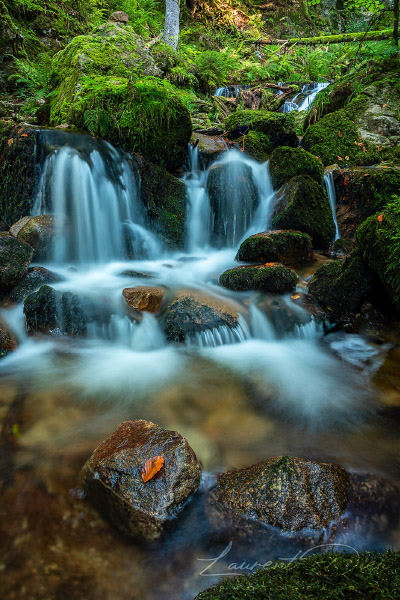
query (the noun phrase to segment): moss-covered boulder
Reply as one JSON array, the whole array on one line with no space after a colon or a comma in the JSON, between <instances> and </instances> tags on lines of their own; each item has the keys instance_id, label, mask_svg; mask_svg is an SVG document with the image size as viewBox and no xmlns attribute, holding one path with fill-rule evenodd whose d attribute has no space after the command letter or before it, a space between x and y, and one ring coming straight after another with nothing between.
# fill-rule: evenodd
<instances>
[{"instance_id":1,"label":"moss-covered boulder","mask_svg":"<svg viewBox=\"0 0 400 600\"><path fill-rule=\"evenodd\" d=\"M187 195L186 187L183 181L172 175L167 170L152 163L137 154L133 159L140 176L140 190L141 200L147 209L147 214L153 230L160 236L169 249L183 248L185 240L185 226Z\"/></svg>"},{"instance_id":2,"label":"moss-covered boulder","mask_svg":"<svg viewBox=\"0 0 400 600\"><path fill-rule=\"evenodd\" d=\"M368 298L373 288L373 278L370 271L361 256L355 254L350 256L343 261L339 260L321 265L314 274L309 285L308 291L325 309L330 316L332 320L341 320L345 319L358 310L361 306L364 300Z\"/></svg>"},{"instance_id":3,"label":"moss-covered boulder","mask_svg":"<svg viewBox=\"0 0 400 600\"><path fill-rule=\"evenodd\" d=\"M250 534L252 527L268 524L285 531L297 532L305 529L319 531L340 519L346 508L349 497L349 475L341 466L328 463L317 463L305 459L289 456L279 456L265 460L246 468L222 473L219 477L213 500L215 513L213 518L229 528L230 521L235 528L245 528Z\"/></svg>"},{"instance_id":4,"label":"moss-covered boulder","mask_svg":"<svg viewBox=\"0 0 400 600\"><path fill-rule=\"evenodd\" d=\"M29 268L27 275L9 292L9 298L15 302L21 302L29 295L44 285L55 283L62 281L62 277L56 273L52 272L45 268L36 266Z\"/></svg>"},{"instance_id":5,"label":"moss-covered boulder","mask_svg":"<svg viewBox=\"0 0 400 600\"><path fill-rule=\"evenodd\" d=\"M238 140L238 143L244 145L244 150L248 156L260 162L265 162L269 158L271 151L272 146L269 138L267 134L261 132L253 131L249 131L243 138Z\"/></svg>"},{"instance_id":6,"label":"moss-covered boulder","mask_svg":"<svg viewBox=\"0 0 400 600\"><path fill-rule=\"evenodd\" d=\"M34 250L34 256L35 260L40 260L49 259L53 248L53 244L56 236L61 234L65 235L65 232L61 233L59 230L57 217L53 215L43 214L31 218L21 227L16 236L18 240L31 246Z\"/></svg>"},{"instance_id":7,"label":"moss-covered boulder","mask_svg":"<svg viewBox=\"0 0 400 600\"><path fill-rule=\"evenodd\" d=\"M255 573L242 575L238 577L225 577L219 583L197 595L195 600L231 600L235 598L242 600L309 600L325 600L327 596L327 581L329 581L329 600L340 600L347 599L362 600L370 595L370 590L374 589L374 600L386 600L397 595L400 584L400 555L388 549L385 553L372 552L332 552L302 556L300 560L290 561L290 577L288 577L288 563L284 561L273 563L266 563L266 568L261 568ZM233 563L229 575L236 574L237 563Z\"/></svg>"},{"instance_id":8,"label":"moss-covered boulder","mask_svg":"<svg viewBox=\"0 0 400 600\"><path fill-rule=\"evenodd\" d=\"M329 202L325 189L310 176L298 176L293 178L276 193L273 222L273 227L277 229L293 229L301 231L311 236L314 248L327 249L334 239L335 233L335 227Z\"/></svg>"},{"instance_id":9,"label":"moss-covered boulder","mask_svg":"<svg viewBox=\"0 0 400 600\"><path fill-rule=\"evenodd\" d=\"M352 117L348 115L347 111L343 109L327 115L314 124L309 126L303 138L302 144L305 150L320 158L325 166L335 163L340 162L340 165L350 165L363 164L363 159L364 150L367 150L360 137L360 135Z\"/></svg>"},{"instance_id":10,"label":"moss-covered boulder","mask_svg":"<svg viewBox=\"0 0 400 600\"><path fill-rule=\"evenodd\" d=\"M399 239L400 225L400 197L397 197L393 202L389 203L381 214L377 214L370 217L359 227L356 233L356 238L361 250L364 259L376 275L383 287L387 292L392 303L396 310L400 312L400 243Z\"/></svg>"},{"instance_id":11,"label":"moss-covered boulder","mask_svg":"<svg viewBox=\"0 0 400 600\"><path fill-rule=\"evenodd\" d=\"M87 331L87 319L81 300L78 295L67 292L63 292L57 291L48 285L44 285L37 291L27 296L24 301L24 311L28 333L32 334L39 333L53 335L59 335L63 334L73 336L85 335Z\"/></svg>"},{"instance_id":12,"label":"moss-covered boulder","mask_svg":"<svg viewBox=\"0 0 400 600\"><path fill-rule=\"evenodd\" d=\"M272 183L274 189L278 189L293 177L301 175L307 175L322 185L323 179L323 166L322 161L318 159L313 155L306 151L300 148L282 147L278 147L272 153L268 165Z\"/></svg>"},{"instance_id":13,"label":"moss-covered boulder","mask_svg":"<svg viewBox=\"0 0 400 600\"><path fill-rule=\"evenodd\" d=\"M366 218L383 209L391 201L392 196L400 194L400 168L376 165L371 167L355 167L342 169L336 174L335 182L337 217L340 232L343 237L353 239L357 228Z\"/></svg>"},{"instance_id":14,"label":"moss-covered boulder","mask_svg":"<svg viewBox=\"0 0 400 600\"><path fill-rule=\"evenodd\" d=\"M213 165L208 171L207 188L212 214L213 243L219 247L236 246L249 227L259 202L258 192L254 181L251 167L238 160L233 160Z\"/></svg>"},{"instance_id":15,"label":"moss-covered boulder","mask_svg":"<svg viewBox=\"0 0 400 600\"><path fill-rule=\"evenodd\" d=\"M17 128L7 123L0 121L0 155L2 159L0 163L0 218L10 226L26 215L30 214L33 205L34 193L40 177L40 168L36 150L36 134L34 130L24 127Z\"/></svg>"},{"instance_id":16,"label":"moss-covered boulder","mask_svg":"<svg viewBox=\"0 0 400 600\"><path fill-rule=\"evenodd\" d=\"M289 113L282 113L259 110L237 110L225 119L224 126L229 139L235 139L243 135L247 135L251 131L262 133L268 137L270 144L270 152L277 146L296 146L298 141L295 131L295 123L293 115Z\"/></svg>"},{"instance_id":17,"label":"moss-covered boulder","mask_svg":"<svg viewBox=\"0 0 400 600\"><path fill-rule=\"evenodd\" d=\"M277 261L287 265L292 265L307 262L313 259L312 244L312 240L310 236L302 232L287 230L279 230L275 231L268 231L255 234L246 239L240 246L235 259L239 261L264 263Z\"/></svg>"},{"instance_id":18,"label":"moss-covered boulder","mask_svg":"<svg viewBox=\"0 0 400 600\"><path fill-rule=\"evenodd\" d=\"M192 126L189 112L182 102L178 92L168 81L158 79L160 72L141 38L128 26L120 26L115 23L108 23L101 26L90 35L77 37L54 58L55 88L51 106L51 124L56 125L66 122L80 129L88 130L92 135L99 135L129 150L141 153L153 162L172 170L183 166L187 153L187 145L191 136Z\"/></svg>"},{"instance_id":19,"label":"moss-covered boulder","mask_svg":"<svg viewBox=\"0 0 400 600\"><path fill-rule=\"evenodd\" d=\"M256 290L265 292L282 293L286 293L291 292L295 289L298 277L295 271L278 263L273 263L269 264L252 266L241 266L230 269L226 271L220 276L219 281L221 286L237 291Z\"/></svg>"},{"instance_id":20,"label":"moss-covered boulder","mask_svg":"<svg viewBox=\"0 0 400 600\"><path fill-rule=\"evenodd\" d=\"M33 249L28 245L17 240L8 234L5 234L0 237L0 291L6 291L13 287L26 276L33 256Z\"/></svg>"},{"instance_id":21,"label":"moss-covered boulder","mask_svg":"<svg viewBox=\"0 0 400 600\"><path fill-rule=\"evenodd\" d=\"M228 302L222 302L211 296L192 291L181 291L177 295L173 302L165 309L161 319L161 325L165 333L168 340L176 342L182 342L193 337L199 333L221 327L227 327L231 329L237 328L239 324L239 316L235 306Z\"/></svg>"}]
</instances>

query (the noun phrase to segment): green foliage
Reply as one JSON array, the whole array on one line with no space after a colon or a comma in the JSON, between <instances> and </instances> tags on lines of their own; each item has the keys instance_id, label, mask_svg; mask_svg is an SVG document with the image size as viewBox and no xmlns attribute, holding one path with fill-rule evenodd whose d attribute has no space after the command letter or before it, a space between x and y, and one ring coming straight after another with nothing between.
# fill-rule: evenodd
<instances>
[{"instance_id":1,"label":"green foliage","mask_svg":"<svg viewBox=\"0 0 400 600\"><path fill-rule=\"evenodd\" d=\"M224 579L216 585L198 595L196 600L322 600L334 600L397 600L400 592L400 555L389 550L383 554L366 552L352 554L331 552L324 554L309 555L289 563L275 562L249 576L231 577Z\"/></svg>"},{"instance_id":2,"label":"green foliage","mask_svg":"<svg viewBox=\"0 0 400 600\"><path fill-rule=\"evenodd\" d=\"M133 28L135 32L145 37L149 37L160 32L164 24L164 4L158 0L124 0L118 1L112 0L109 4L111 10L121 10L127 13L129 17L129 25Z\"/></svg>"},{"instance_id":3,"label":"green foliage","mask_svg":"<svg viewBox=\"0 0 400 600\"><path fill-rule=\"evenodd\" d=\"M238 68L239 64L238 58L229 52L219 52L212 50L208 50L198 55L195 60L199 80L203 91L208 92L212 91L215 87L225 85L228 81L228 75Z\"/></svg>"},{"instance_id":4,"label":"green foliage","mask_svg":"<svg viewBox=\"0 0 400 600\"><path fill-rule=\"evenodd\" d=\"M35 61L14 58L16 73L10 76L9 80L14 80L16 88L16 95L26 101L23 109L23 113L33 114L39 110L50 92L51 84L51 59L48 54L42 53L37 57Z\"/></svg>"}]
</instances>

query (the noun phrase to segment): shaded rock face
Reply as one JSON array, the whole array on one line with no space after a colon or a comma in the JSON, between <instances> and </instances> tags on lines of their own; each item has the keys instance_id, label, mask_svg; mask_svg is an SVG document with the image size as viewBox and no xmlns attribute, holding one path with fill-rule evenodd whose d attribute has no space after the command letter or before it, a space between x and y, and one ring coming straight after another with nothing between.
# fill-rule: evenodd
<instances>
[{"instance_id":1,"label":"shaded rock face","mask_svg":"<svg viewBox=\"0 0 400 600\"><path fill-rule=\"evenodd\" d=\"M129 17L127 13L123 11L115 11L110 15L109 20L111 22L120 23L124 24L129 22Z\"/></svg>"},{"instance_id":2,"label":"shaded rock face","mask_svg":"<svg viewBox=\"0 0 400 600\"><path fill-rule=\"evenodd\" d=\"M349 499L349 477L346 471L340 466L328 463L318 463L296 457L282 456L271 458L241 470L225 472L219 476L213 499L214 520L229 523L251 529L252 525L269 524L284 531L297 532L304 529L317 531L327 527L334 521L338 521L345 510Z\"/></svg>"},{"instance_id":3,"label":"shaded rock face","mask_svg":"<svg viewBox=\"0 0 400 600\"><path fill-rule=\"evenodd\" d=\"M220 154L226 150L226 145L223 140L221 136L210 136L195 132L192 135L191 141L194 145L197 141L197 145L199 154L199 158L204 168L207 168L212 161Z\"/></svg>"},{"instance_id":4,"label":"shaded rock face","mask_svg":"<svg viewBox=\"0 0 400 600\"><path fill-rule=\"evenodd\" d=\"M32 216L28 215L30 216L25 216L20 219L10 227L9 232L13 237L17 238L17 236L19 232L27 223L32 217Z\"/></svg>"},{"instance_id":5,"label":"shaded rock face","mask_svg":"<svg viewBox=\"0 0 400 600\"><path fill-rule=\"evenodd\" d=\"M226 326L232 329L238 327L238 312L228 303L224 303L209 296L195 292L180 292L175 299L166 309L161 320L161 324L169 341L182 342L188 337L201 332L222 326Z\"/></svg>"},{"instance_id":6,"label":"shaded rock face","mask_svg":"<svg viewBox=\"0 0 400 600\"><path fill-rule=\"evenodd\" d=\"M237 261L265 263L277 261L289 265L307 262L313 259L312 244L311 236L300 232L288 230L278 230L276 231L268 231L255 234L246 239L241 245L236 256Z\"/></svg>"},{"instance_id":7,"label":"shaded rock face","mask_svg":"<svg viewBox=\"0 0 400 600\"><path fill-rule=\"evenodd\" d=\"M158 539L180 514L185 504L200 486L201 470L195 454L185 439L177 432L164 430L152 422L137 420L121 423L114 433L95 450L84 466L81 474L84 487L90 500L120 531L136 538L151 540ZM142 472L145 462L157 456L164 457L164 464L154 477L144 483L142 477Z\"/></svg>"},{"instance_id":8,"label":"shaded rock face","mask_svg":"<svg viewBox=\"0 0 400 600\"><path fill-rule=\"evenodd\" d=\"M207 181L207 186L212 214L212 229L215 246L222 247L229 245L233 246L238 243L250 225L253 216L259 202L258 192L254 182L251 167L238 161L232 161L227 163L218 164L210 168Z\"/></svg>"},{"instance_id":9,"label":"shaded rock face","mask_svg":"<svg viewBox=\"0 0 400 600\"><path fill-rule=\"evenodd\" d=\"M309 176L298 176L293 178L278 191L275 197L273 227L277 229L293 229L301 231L311 236L314 248L327 249L334 239L335 233L335 227L328 198L324 188Z\"/></svg>"},{"instance_id":10,"label":"shaded rock face","mask_svg":"<svg viewBox=\"0 0 400 600\"><path fill-rule=\"evenodd\" d=\"M57 228L56 217L53 215L47 215L43 214L31 218L23 224L17 234L17 239L30 245L34 250L34 259L47 259L52 251L53 241L57 233Z\"/></svg>"},{"instance_id":11,"label":"shaded rock face","mask_svg":"<svg viewBox=\"0 0 400 600\"><path fill-rule=\"evenodd\" d=\"M388 81L385 85L381 82L377 85L372 84L364 89L358 103L364 108L355 115L355 122L359 129L359 133L368 144L377 148L383 146L396 146L400 140L400 117L398 108L400 100L400 94L394 85Z\"/></svg>"},{"instance_id":12,"label":"shaded rock face","mask_svg":"<svg viewBox=\"0 0 400 600\"><path fill-rule=\"evenodd\" d=\"M297 281L297 275L295 271L278 263L268 265L246 266L240 266L226 271L220 276L219 281L220 285L236 291L257 290L266 292L281 293L285 293L294 291Z\"/></svg>"},{"instance_id":13,"label":"shaded rock face","mask_svg":"<svg viewBox=\"0 0 400 600\"><path fill-rule=\"evenodd\" d=\"M165 293L164 289L159 287L141 286L130 288L125 288L122 293L125 300L129 307L139 311L147 311L153 313L157 313L161 307Z\"/></svg>"},{"instance_id":14,"label":"shaded rock face","mask_svg":"<svg viewBox=\"0 0 400 600\"><path fill-rule=\"evenodd\" d=\"M21 302L30 294L40 287L46 284L56 283L63 280L58 274L54 273L43 267L30 267L27 274L10 292L9 296L12 301L17 302Z\"/></svg>"},{"instance_id":15,"label":"shaded rock face","mask_svg":"<svg viewBox=\"0 0 400 600\"><path fill-rule=\"evenodd\" d=\"M351 255L343 261L339 260L338 261L327 263L318 268L311 280L308 290L309 294L313 297L324 307L332 319L340 321L347 318L359 309L364 300L368 298L372 291L374 283L374 279L370 270L361 257L356 255Z\"/></svg>"},{"instance_id":16,"label":"shaded rock face","mask_svg":"<svg viewBox=\"0 0 400 600\"><path fill-rule=\"evenodd\" d=\"M16 285L26 275L33 256L33 249L25 243L17 241L14 237L6 235L0 237L0 290L4 291L9 289Z\"/></svg>"},{"instance_id":17,"label":"shaded rock face","mask_svg":"<svg viewBox=\"0 0 400 600\"><path fill-rule=\"evenodd\" d=\"M17 348L17 341L14 335L12 334L4 328L2 323L0 321L0 359L5 357L11 352Z\"/></svg>"},{"instance_id":18,"label":"shaded rock face","mask_svg":"<svg viewBox=\"0 0 400 600\"><path fill-rule=\"evenodd\" d=\"M277 189L293 177L301 175L308 175L318 183L322 185L323 177L323 163L313 155L301 148L279 147L272 152L268 166L272 183L274 189Z\"/></svg>"}]
</instances>

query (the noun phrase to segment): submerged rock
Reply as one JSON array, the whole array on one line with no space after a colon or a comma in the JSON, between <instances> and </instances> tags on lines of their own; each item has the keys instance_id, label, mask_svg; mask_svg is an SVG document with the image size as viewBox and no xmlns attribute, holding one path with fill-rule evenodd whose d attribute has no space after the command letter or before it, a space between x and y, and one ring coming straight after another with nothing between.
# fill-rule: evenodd
<instances>
[{"instance_id":1,"label":"submerged rock","mask_svg":"<svg viewBox=\"0 0 400 600\"><path fill-rule=\"evenodd\" d=\"M17 348L17 340L14 335L7 330L2 322L0 322L0 358L3 358L13 351Z\"/></svg>"},{"instance_id":2,"label":"submerged rock","mask_svg":"<svg viewBox=\"0 0 400 600\"><path fill-rule=\"evenodd\" d=\"M30 294L43 285L54 283L62 281L63 278L59 275L43 267L30 267L27 274L10 292L9 296L12 301L17 302L21 302Z\"/></svg>"},{"instance_id":3,"label":"submerged rock","mask_svg":"<svg viewBox=\"0 0 400 600\"><path fill-rule=\"evenodd\" d=\"M266 292L281 293L291 292L295 289L298 277L295 271L278 263L271 263L271 264L251 266L240 266L226 271L220 276L219 281L220 285L236 291L254 290L258 290Z\"/></svg>"},{"instance_id":4,"label":"submerged rock","mask_svg":"<svg viewBox=\"0 0 400 600\"><path fill-rule=\"evenodd\" d=\"M43 214L31 218L21 227L17 234L17 239L30 245L34 250L34 259L45 259L49 257L52 250L53 242L56 236L61 233L58 229L57 217L55 215Z\"/></svg>"},{"instance_id":5,"label":"submerged rock","mask_svg":"<svg viewBox=\"0 0 400 600\"><path fill-rule=\"evenodd\" d=\"M311 236L314 248L327 249L334 239L335 233L335 227L329 202L325 189L312 178L305 175L292 178L276 193L274 212L273 227L277 229L293 229L301 231Z\"/></svg>"},{"instance_id":6,"label":"submerged rock","mask_svg":"<svg viewBox=\"0 0 400 600\"><path fill-rule=\"evenodd\" d=\"M290 265L307 262L313 259L312 245L312 241L310 236L304 233L292 230L275 230L255 234L246 239L240 246L236 258L238 261L263 263L276 261Z\"/></svg>"},{"instance_id":7,"label":"submerged rock","mask_svg":"<svg viewBox=\"0 0 400 600\"><path fill-rule=\"evenodd\" d=\"M38 333L58 335L63 334L74 336L87 334L87 318L83 309L81 298L77 295L70 292L60 292L47 285L43 285L38 291L31 294L26 297L24 303L24 311L28 333L33 334Z\"/></svg>"},{"instance_id":8,"label":"submerged rock","mask_svg":"<svg viewBox=\"0 0 400 600\"><path fill-rule=\"evenodd\" d=\"M122 293L127 305L132 308L139 311L147 311L152 313L156 313L160 310L165 294L165 289L159 287L141 286L136 286L138 287L125 288Z\"/></svg>"},{"instance_id":9,"label":"submerged rock","mask_svg":"<svg viewBox=\"0 0 400 600\"><path fill-rule=\"evenodd\" d=\"M185 504L199 487L201 476L201 469L194 452L186 440L177 432L165 430L152 422L140 420L121 423L112 435L95 450L84 466L81 474L84 486L89 498L96 506L120 531L136 538L151 540L158 539L171 524L177 519ZM160 470L147 483L142 480L142 472L146 461L158 456L162 457L164 462Z\"/></svg>"},{"instance_id":10,"label":"submerged rock","mask_svg":"<svg viewBox=\"0 0 400 600\"><path fill-rule=\"evenodd\" d=\"M166 309L161 320L161 324L168 340L178 342L183 342L186 338L198 333L218 327L222 326L226 326L232 329L237 327L239 322L239 316L237 310L231 304L197 292L179 292L176 298Z\"/></svg>"},{"instance_id":11,"label":"submerged rock","mask_svg":"<svg viewBox=\"0 0 400 600\"><path fill-rule=\"evenodd\" d=\"M268 167L274 190L279 188L293 177L301 175L308 175L318 183L322 185L323 179L323 163L312 154L301 148L279 147L274 150L271 155L269 160Z\"/></svg>"},{"instance_id":12,"label":"submerged rock","mask_svg":"<svg viewBox=\"0 0 400 600\"><path fill-rule=\"evenodd\" d=\"M304 530L319 531L328 527L333 522L338 521L345 511L349 498L349 475L341 466L329 463L319 463L300 458L288 456L281 456L268 459L246 468L222 473L218 479L217 486L210 499L212 521L220 527L239 528L250 534L254 528L256 532L261 526L270 525L289 532L297 532Z\"/></svg>"},{"instance_id":13,"label":"submerged rock","mask_svg":"<svg viewBox=\"0 0 400 600\"><path fill-rule=\"evenodd\" d=\"M28 244L18 241L10 235L5 235L0 237L0 290L4 291L9 289L16 285L20 280L24 278L28 271L33 255L33 250Z\"/></svg>"},{"instance_id":14,"label":"submerged rock","mask_svg":"<svg viewBox=\"0 0 400 600\"><path fill-rule=\"evenodd\" d=\"M237 160L214 165L209 170L207 182L207 186L212 214L212 225L214 241L220 247L237 244L250 225L259 201L258 192L253 177L251 167Z\"/></svg>"}]
</instances>

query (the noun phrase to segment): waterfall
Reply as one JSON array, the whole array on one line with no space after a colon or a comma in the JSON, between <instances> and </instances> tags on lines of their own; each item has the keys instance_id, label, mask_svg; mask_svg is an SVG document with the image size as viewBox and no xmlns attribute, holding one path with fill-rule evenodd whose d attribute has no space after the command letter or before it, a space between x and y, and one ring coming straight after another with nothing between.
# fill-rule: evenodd
<instances>
[{"instance_id":1,"label":"waterfall","mask_svg":"<svg viewBox=\"0 0 400 600\"><path fill-rule=\"evenodd\" d=\"M336 194L333 175L332 171L325 173L324 176L324 181L331 208L333 218L335 226L335 240L339 239L340 237L336 213Z\"/></svg>"},{"instance_id":2,"label":"waterfall","mask_svg":"<svg viewBox=\"0 0 400 600\"><path fill-rule=\"evenodd\" d=\"M134 173L128 155L118 150L106 141L94 139L90 136L42 129L39 136L39 141L46 156L38 191L33 210L33 215L51 213L56 215L56 222L62 233L56 236L52 258L56 264L64 264L74 260L79 264L101 264L111 260L122 259L128 254L138 258L153 258L159 255L161 250L158 240L145 226L145 214L139 198L138 187L138 175Z\"/></svg>"},{"instance_id":3,"label":"waterfall","mask_svg":"<svg viewBox=\"0 0 400 600\"><path fill-rule=\"evenodd\" d=\"M307 84L303 85L302 91L295 95L291 101L287 100L280 109L281 112L286 113L290 112L293 110L304 111L309 109L315 101L317 94L328 86L330 82L313 82L315 83ZM299 97L304 97L301 103L296 102Z\"/></svg>"},{"instance_id":4,"label":"waterfall","mask_svg":"<svg viewBox=\"0 0 400 600\"><path fill-rule=\"evenodd\" d=\"M238 150L228 150L204 171L199 169L198 148L189 147L189 166L190 170L184 179L187 188L188 204L186 233L187 237L187 248L191 251L213 247L235 247L248 236L267 229L270 224L272 212L272 202L274 194L268 169L268 163L259 163Z\"/></svg>"},{"instance_id":5,"label":"waterfall","mask_svg":"<svg viewBox=\"0 0 400 600\"><path fill-rule=\"evenodd\" d=\"M205 348L216 347L225 345L241 343L251 338L251 334L245 319L239 314L239 322L237 327L231 328L225 325L199 332L189 337L186 341L187 346Z\"/></svg>"}]
</instances>

